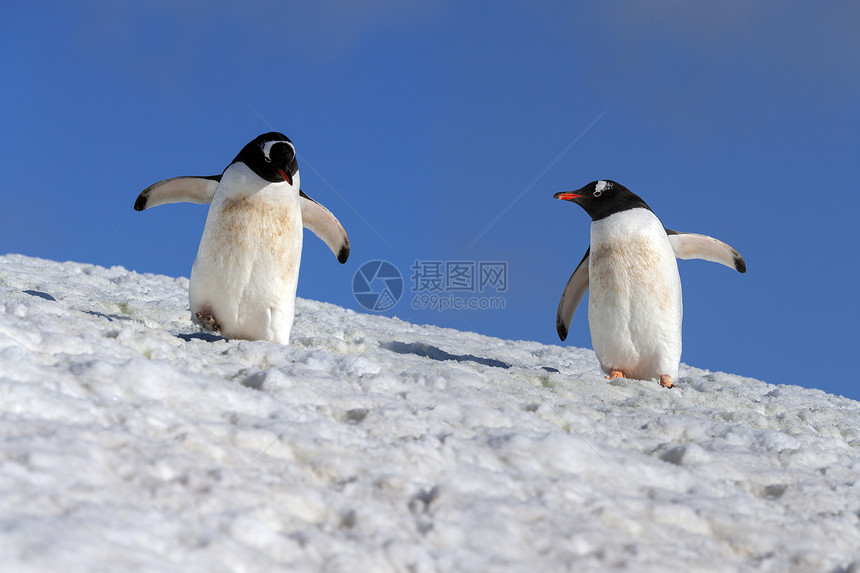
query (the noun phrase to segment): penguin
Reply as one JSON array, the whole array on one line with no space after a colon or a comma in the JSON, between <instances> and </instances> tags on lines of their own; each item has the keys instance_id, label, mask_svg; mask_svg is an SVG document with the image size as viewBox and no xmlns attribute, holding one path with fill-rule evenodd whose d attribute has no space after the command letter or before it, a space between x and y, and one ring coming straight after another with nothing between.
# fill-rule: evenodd
<instances>
[{"instance_id":1,"label":"penguin","mask_svg":"<svg viewBox=\"0 0 860 573\"><path fill-rule=\"evenodd\" d=\"M612 180L592 181L577 191L555 193L554 198L573 202L581 206L591 218L590 245L564 288L558 308L556 322L559 338L565 341L575 310L589 288L588 316L593 348L602 368L609 379L627 377L644 380L657 379L663 387L672 388L677 377L681 354L682 295L680 278L676 259L702 259L722 264L743 273L747 272L745 261L734 248L712 237L666 229L645 201L622 185Z\"/></svg>"},{"instance_id":2,"label":"penguin","mask_svg":"<svg viewBox=\"0 0 860 573\"><path fill-rule=\"evenodd\" d=\"M140 193L134 204L135 211L173 202L211 203L203 233L190 275L189 298L192 321L206 330L218 332L227 339L263 340L288 345L293 322L304 227L309 229L326 243L341 264L347 262L351 245L342 226L333 214L302 191L294 144L283 133L271 132L260 135L246 145L220 175L198 177L186 176L167 179L149 186Z\"/></svg>"}]
</instances>

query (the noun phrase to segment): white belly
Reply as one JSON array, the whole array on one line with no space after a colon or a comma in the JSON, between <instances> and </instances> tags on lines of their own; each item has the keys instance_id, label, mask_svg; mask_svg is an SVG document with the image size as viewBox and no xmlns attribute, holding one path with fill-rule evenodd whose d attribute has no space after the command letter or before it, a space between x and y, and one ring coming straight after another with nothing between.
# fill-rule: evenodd
<instances>
[{"instance_id":1,"label":"white belly","mask_svg":"<svg viewBox=\"0 0 860 573\"><path fill-rule=\"evenodd\" d=\"M629 377L646 380L666 375L676 379L681 353L682 298L680 281L675 256L661 223L653 214L643 209L630 209L592 223L589 268L590 281L588 314L593 347L605 372L619 370Z\"/></svg>"},{"instance_id":2,"label":"white belly","mask_svg":"<svg viewBox=\"0 0 860 573\"><path fill-rule=\"evenodd\" d=\"M213 316L225 338L259 339L288 345L294 317L294 309L302 246L302 223L297 192L289 194L278 188L278 192L265 190L246 197L223 197L216 194L210 209L196 259L190 276L189 295L192 318L198 313Z\"/></svg>"}]
</instances>

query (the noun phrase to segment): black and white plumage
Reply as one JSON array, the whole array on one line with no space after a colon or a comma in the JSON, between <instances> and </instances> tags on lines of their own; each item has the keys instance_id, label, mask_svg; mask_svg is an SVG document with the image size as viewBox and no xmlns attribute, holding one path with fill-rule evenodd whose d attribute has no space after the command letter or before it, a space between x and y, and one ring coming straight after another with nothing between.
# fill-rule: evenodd
<instances>
[{"instance_id":1,"label":"black and white plumage","mask_svg":"<svg viewBox=\"0 0 860 573\"><path fill-rule=\"evenodd\" d=\"M219 331L227 338L239 338L288 344L293 322L304 227L309 229L326 243L341 263L346 262L351 248L347 235L334 215L300 190L300 179L294 144L281 133L271 132L259 136L247 144L220 175L200 177L177 177L155 183L140 193L133 208L139 211L155 206L175 202L211 203L197 255L192 268L189 286L189 301L193 320L205 328Z\"/></svg>"},{"instance_id":2,"label":"black and white plumage","mask_svg":"<svg viewBox=\"0 0 860 573\"><path fill-rule=\"evenodd\" d=\"M683 311L680 278L675 258L702 259L720 263L742 273L746 271L745 262L738 252L727 244L708 236L667 230L644 201L624 186L609 180L593 181L577 191L557 193L553 197L578 203L592 218L589 247L567 283L558 306L556 324L560 339L565 341L575 310L590 288L588 315L593 347L603 369L612 378L623 376L646 380L657 378L665 387L671 387L677 376L681 353L681 327Z\"/></svg>"}]
</instances>

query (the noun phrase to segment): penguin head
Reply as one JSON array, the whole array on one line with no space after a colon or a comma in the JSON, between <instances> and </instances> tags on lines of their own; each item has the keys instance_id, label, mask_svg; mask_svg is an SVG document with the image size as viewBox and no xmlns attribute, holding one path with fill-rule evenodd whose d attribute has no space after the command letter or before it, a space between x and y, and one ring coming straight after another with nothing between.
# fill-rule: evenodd
<instances>
[{"instance_id":1,"label":"penguin head","mask_svg":"<svg viewBox=\"0 0 860 573\"><path fill-rule=\"evenodd\" d=\"M279 132L271 132L260 135L243 147L232 163L241 162L247 165L250 169L264 180L275 183L285 181L291 185L298 171L295 148L289 138Z\"/></svg>"},{"instance_id":2,"label":"penguin head","mask_svg":"<svg viewBox=\"0 0 860 573\"><path fill-rule=\"evenodd\" d=\"M619 183L609 180L594 181L575 191L569 192L560 192L555 194L554 198L571 201L581 206L589 215L595 221L621 211L637 208L651 209L641 198Z\"/></svg>"}]
</instances>

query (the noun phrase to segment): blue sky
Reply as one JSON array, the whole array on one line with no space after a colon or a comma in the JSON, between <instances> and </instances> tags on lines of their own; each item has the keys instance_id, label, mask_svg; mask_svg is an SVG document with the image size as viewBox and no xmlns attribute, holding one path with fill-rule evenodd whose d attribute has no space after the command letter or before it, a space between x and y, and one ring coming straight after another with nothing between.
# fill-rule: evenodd
<instances>
[{"instance_id":1,"label":"blue sky","mask_svg":"<svg viewBox=\"0 0 860 573\"><path fill-rule=\"evenodd\" d=\"M383 259L401 269L407 286L401 301L383 314L506 338L558 344L554 315L563 286L588 245L589 217L578 207L551 197L596 179L615 179L643 197L668 228L714 235L738 249L748 262L746 275L703 261L680 261L685 306L683 361L694 366L817 388L860 400L860 388L852 369L858 350L858 191L860 135L860 8L856 2L595 2L248 2L155 1L14 3L3 10L0 102L0 251L188 277L206 217L204 205L170 205L139 213L131 209L139 190L167 176L218 174L249 139L275 128L296 142L303 190L334 212L351 236L352 258L342 267L320 241L307 234L298 295L361 310L351 291L353 275L364 262ZM508 281L503 310L434 311L411 308L411 267L415 261L507 262ZM585 308L580 307L565 345L591 347Z\"/></svg>"}]
</instances>

